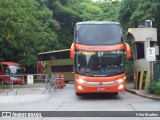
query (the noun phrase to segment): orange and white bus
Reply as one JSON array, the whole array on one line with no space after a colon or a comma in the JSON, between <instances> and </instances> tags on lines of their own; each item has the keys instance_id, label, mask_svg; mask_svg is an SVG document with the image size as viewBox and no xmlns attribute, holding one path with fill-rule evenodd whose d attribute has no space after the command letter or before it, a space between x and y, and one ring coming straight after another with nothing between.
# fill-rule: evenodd
<instances>
[{"instance_id":1,"label":"orange and white bus","mask_svg":"<svg viewBox=\"0 0 160 120\"><path fill-rule=\"evenodd\" d=\"M130 47L127 43L123 42L123 37L122 30L120 24L121 23L116 22L92 21L88 21L86 22L80 22L76 23L74 34L74 42L71 46L70 53L70 57L75 59L74 60L74 64L75 82L75 89L77 96L81 95L85 93L112 93L118 96L118 92L122 92L125 91L125 82L126 78L125 71L125 57L130 58L131 56L131 51Z\"/></svg>"}]
</instances>

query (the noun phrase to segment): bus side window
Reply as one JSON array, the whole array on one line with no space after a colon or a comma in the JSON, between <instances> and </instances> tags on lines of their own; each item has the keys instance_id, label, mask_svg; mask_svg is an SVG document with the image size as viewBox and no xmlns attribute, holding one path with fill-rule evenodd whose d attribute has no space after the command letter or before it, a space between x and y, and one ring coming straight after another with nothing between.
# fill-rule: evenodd
<instances>
[{"instance_id":1,"label":"bus side window","mask_svg":"<svg viewBox=\"0 0 160 120\"><path fill-rule=\"evenodd\" d=\"M10 73L8 68L5 68L5 75L9 75Z\"/></svg>"}]
</instances>

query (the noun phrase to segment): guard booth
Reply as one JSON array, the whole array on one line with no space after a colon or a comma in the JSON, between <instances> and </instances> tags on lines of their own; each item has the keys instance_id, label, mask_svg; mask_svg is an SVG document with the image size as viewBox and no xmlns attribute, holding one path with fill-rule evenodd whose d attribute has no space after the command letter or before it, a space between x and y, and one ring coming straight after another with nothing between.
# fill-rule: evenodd
<instances>
[{"instance_id":1,"label":"guard booth","mask_svg":"<svg viewBox=\"0 0 160 120\"><path fill-rule=\"evenodd\" d=\"M129 28L127 33L127 37L132 41L133 45L133 54L134 78L134 85L135 89L147 89L149 85L153 71L152 63L156 60L156 54L160 53L159 52L156 45L157 45L157 30L156 28L152 28L151 22L150 20L145 22L145 27L137 28Z\"/></svg>"}]
</instances>

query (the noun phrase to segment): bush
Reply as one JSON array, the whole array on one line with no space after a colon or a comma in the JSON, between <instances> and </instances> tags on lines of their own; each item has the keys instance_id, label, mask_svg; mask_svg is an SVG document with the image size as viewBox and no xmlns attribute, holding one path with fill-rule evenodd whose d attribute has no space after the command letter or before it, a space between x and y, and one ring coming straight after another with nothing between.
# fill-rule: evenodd
<instances>
[{"instance_id":1,"label":"bush","mask_svg":"<svg viewBox=\"0 0 160 120\"><path fill-rule=\"evenodd\" d=\"M153 93L157 95L160 94L160 81L157 82L153 81L155 82L151 82L149 89L151 93Z\"/></svg>"}]
</instances>

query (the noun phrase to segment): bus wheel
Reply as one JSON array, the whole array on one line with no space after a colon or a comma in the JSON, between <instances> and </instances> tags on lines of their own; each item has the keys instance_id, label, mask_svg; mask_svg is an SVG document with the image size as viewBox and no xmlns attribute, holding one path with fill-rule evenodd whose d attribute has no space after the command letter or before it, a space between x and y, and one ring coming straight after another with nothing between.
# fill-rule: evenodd
<instances>
[{"instance_id":1,"label":"bus wheel","mask_svg":"<svg viewBox=\"0 0 160 120\"><path fill-rule=\"evenodd\" d=\"M84 94L80 93L76 93L77 96L82 96Z\"/></svg>"},{"instance_id":2,"label":"bus wheel","mask_svg":"<svg viewBox=\"0 0 160 120\"><path fill-rule=\"evenodd\" d=\"M118 92L114 92L113 95L117 96L118 94Z\"/></svg>"}]
</instances>

